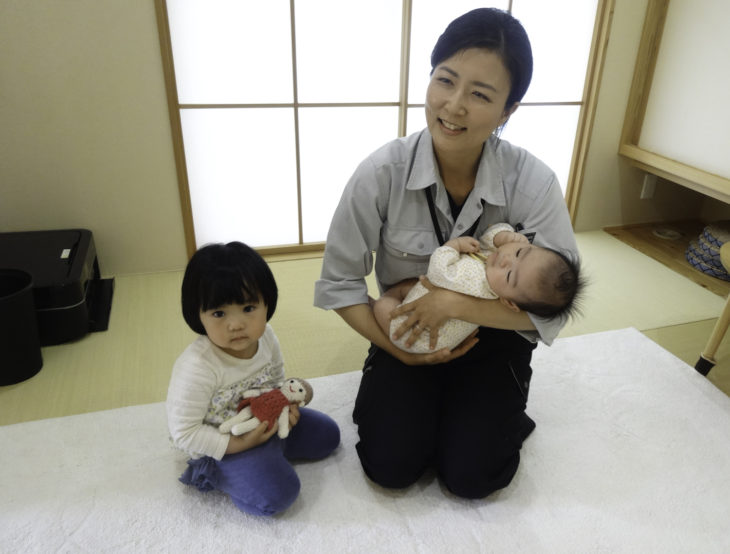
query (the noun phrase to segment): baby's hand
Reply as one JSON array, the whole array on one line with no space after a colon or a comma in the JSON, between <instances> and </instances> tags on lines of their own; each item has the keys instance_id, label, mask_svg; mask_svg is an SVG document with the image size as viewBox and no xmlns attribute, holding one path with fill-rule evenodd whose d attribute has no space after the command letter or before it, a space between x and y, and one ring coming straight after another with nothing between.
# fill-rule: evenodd
<instances>
[{"instance_id":1,"label":"baby's hand","mask_svg":"<svg viewBox=\"0 0 730 554\"><path fill-rule=\"evenodd\" d=\"M480 245L478 240L472 237L465 236L463 237L458 237L450 240L445 243L445 246L448 246L460 253L468 253L473 252L475 253L480 251Z\"/></svg>"},{"instance_id":2,"label":"baby's hand","mask_svg":"<svg viewBox=\"0 0 730 554\"><path fill-rule=\"evenodd\" d=\"M528 238L524 235L516 232L508 231L501 231L495 235L493 241L496 248L500 247L507 243L514 242L520 242L529 243Z\"/></svg>"}]
</instances>

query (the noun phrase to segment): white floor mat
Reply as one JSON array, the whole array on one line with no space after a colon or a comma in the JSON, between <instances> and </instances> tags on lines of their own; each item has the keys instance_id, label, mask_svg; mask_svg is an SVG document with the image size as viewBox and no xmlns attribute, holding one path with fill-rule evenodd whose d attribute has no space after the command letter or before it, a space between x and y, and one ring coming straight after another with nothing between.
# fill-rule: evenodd
<instances>
[{"instance_id":1,"label":"white floor mat","mask_svg":"<svg viewBox=\"0 0 730 554\"><path fill-rule=\"evenodd\" d=\"M510 487L482 501L463 501L446 492L432 475L405 491L391 492L372 485L362 473L355 450L357 435L350 415L359 380L358 372L314 379L315 398L311 406L331 414L342 428L342 445L329 460L296 465L303 485L300 497L284 515L269 519L250 517L238 511L224 494L200 492L177 482L186 459L168 444L163 403L152 404L0 427L0 551L13 552L451 552L730 552L730 534L727 529L730 488L730 399L692 369L632 328L560 339L550 348L539 346L533 358L534 374L528 411L538 426L524 446L521 466Z\"/></svg>"}]
</instances>

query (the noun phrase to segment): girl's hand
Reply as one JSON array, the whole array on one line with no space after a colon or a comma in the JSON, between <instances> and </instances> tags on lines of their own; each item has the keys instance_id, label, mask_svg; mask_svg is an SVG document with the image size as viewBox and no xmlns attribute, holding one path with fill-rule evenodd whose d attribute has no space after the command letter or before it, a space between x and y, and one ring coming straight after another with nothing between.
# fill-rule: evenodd
<instances>
[{"instance_id":1,"label":"girl's hand","mask_svg":"<svg viewBox=\"0 0 730 554\"><path fill-rule=\"evenodd\" d=\"M289 408L289 425L291 429L297 424L300 418L300 413L299 408L297 404L290 404Z\"/></svg>"},{"instance_id":2,"label":"girl's hand","mask_svg":"<svg viewBox=\"0 0 730 554\"><path fill-rule=\"evenodd\" d=\"M271 429L267 430L268 422L264 421L257 427L251 431L240 436L230 435L229 442L225 454L230 454L237 453L254 448L268 441L278 430L278 422L275 422ZM291 422L291 414L290 416L290 424Z\"/></svg>"}]
</instances>

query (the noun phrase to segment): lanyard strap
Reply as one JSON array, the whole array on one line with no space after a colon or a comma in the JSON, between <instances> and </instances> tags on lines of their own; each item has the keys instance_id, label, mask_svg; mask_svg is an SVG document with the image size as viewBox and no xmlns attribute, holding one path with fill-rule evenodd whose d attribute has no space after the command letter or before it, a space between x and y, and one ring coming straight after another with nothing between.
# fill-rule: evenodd
<instances>
[{"instance_id":1,"label":"lanyard strap","mask_svg":"<svg viewBox=\"0 0 730 554\"><path fill-rule=\"evenodd\" d=\"M429 187L425 189L431 218L435 233L440 246L444 245L444 240L437 220L434 203Z\"/></svg>"},{"instance_id":2,"label":"lanyard strap","mask_svg":"<svg viewBox=\"0 0 730 554\"><path fill-rule=\"evenodd\" d=\"M440 246L441 246L445 243L437 218L433 199L431 193L429 186L425 190L431 218L435 233ZM471 227L464 233L460 236L473 236L479 222L478 218Z\"/></svg>"}]
</instances>

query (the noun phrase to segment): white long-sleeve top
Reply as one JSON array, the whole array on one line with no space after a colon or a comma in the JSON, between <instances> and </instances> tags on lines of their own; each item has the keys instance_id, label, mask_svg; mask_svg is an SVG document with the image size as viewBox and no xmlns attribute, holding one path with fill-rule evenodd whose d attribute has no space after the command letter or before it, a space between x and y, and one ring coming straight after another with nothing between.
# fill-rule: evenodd
<instances>
[{"instance_id":1,"label":"white long-sleeve top","mask_svg":"<svg viewBox=\"0 0 730 554\"><path fill-rule=\"evenodd\" d=\"M169 431L173 444L194 458L206 456L219 460L224 456L230 435L220 433L217 428L221 422L236 413L236 408L243 391L254 388L278 387L284 380L283 358L278 340L269 324L259 341L257 353L250 359L244 360L231 356L212 343L207 336L200 336L187 347L175 362L168 390L166 405Z\"/></svg>"}]
</instances>

